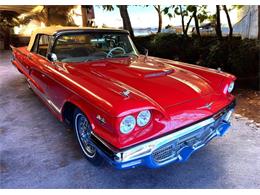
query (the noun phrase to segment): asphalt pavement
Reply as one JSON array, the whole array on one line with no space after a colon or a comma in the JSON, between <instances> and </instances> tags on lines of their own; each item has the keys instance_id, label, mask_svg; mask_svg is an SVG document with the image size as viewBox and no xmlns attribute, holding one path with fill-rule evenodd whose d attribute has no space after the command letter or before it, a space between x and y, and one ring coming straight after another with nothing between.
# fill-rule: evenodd
<instances>
[{"instance_id":1,"label":"asphalt pavement","mask_svg":"<svg viewBox=\"0 0 260 195\"><path fill-rule=\"evenodd\" d=\"M68 129L54 117L48 109L32 91L28 89L24 76L18 72L14 66L10 63L10 52L4 52L0 51L0 187L3 188L174 188L260 188L260 129L249 126L247 120L233 117L232 122L232 127L224 137L214 139L205 147L193 154L187 162L179 164L173 164L157 169L139 168L127 170L117 170L107 164L97 167L92 166L82 155L72 132Z\"/></svg>"}]
</instances>

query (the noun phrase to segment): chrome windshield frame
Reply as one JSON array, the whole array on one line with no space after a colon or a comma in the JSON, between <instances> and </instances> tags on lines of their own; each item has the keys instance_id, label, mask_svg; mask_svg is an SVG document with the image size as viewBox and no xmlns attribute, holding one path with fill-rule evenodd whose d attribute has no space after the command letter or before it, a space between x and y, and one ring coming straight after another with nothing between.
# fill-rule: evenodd
<instances>
[{"instance_id":1,"label":"chrome windshield frame","mask_svg":"<svg viewBox=\"0 0 260 195\"><path fill-rule=\"evenodd\" d=\"M126 35L134 53L128 53L134 55L139 56L139 53L132 40L128 32L127 31L111 30L97 30L91 29L93 30L81 30L77 31L73 30L69 31L63 31L56 33L53 37L52 44L50 46L50 53L53 53L55 47L59 38L65 35L67 36L71 35L71 36L88 34L99 33L103 34L108 33L122 35Z\"/></svg>"}]
</instances>

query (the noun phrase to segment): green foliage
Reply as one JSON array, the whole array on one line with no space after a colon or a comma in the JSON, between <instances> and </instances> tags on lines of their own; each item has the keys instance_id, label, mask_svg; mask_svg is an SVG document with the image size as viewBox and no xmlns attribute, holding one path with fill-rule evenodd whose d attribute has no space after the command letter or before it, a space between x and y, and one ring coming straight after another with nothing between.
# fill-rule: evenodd
<instances>
[{"instance_id":1,"label":"green foliage","mask_svg":"<svg viewBox=\"0 0 260 195\"><path fill-rule=\"evenodd\" d=\"M174 12L176 15L187 16L188 16L189 11L188 10L187 8L190 6L186 6L178 5L180 6L175 7Z\"/></svg>"},{"instance_id":2,"label":"green foliage","mask_svg":"<svg viewBox=\"0 0 260 195\"><path fill-rule=\"evenodd\" d=\"M203 23L205 20L209 19L210 16L208 11L207 10L207 5L202 5L200 6L196 6L198 7L197 10L198 8L197 12L197 16L200 23Z\"/></svg>"},{"instance_id":3,"label":"green foliage","mask_svg":"<svg viewBox=\"0 0 260 195\"><path fill-rule=\"evenodd\" d=\"M166 6L163 10L163 13L171 18L171 17L175 17L176 15L181 17L182 24L183 34L187 36L188 29L191 21L193 18L195 21L197 31L199 31L199 23L201 23L205 21L207 18L208 20L210 16L208 13L207 9L207 5L180 5L174 6L176 5L172 5L167 7ZM188 23L184 24L185 17L189 17Z\"/></svg>"},{"instance_id":4,"label":"green foliage","mask_svg":"<svg viewBox=\"0 0 260 195\"><path fill-rule=\"evenodd\" d=\"M260 40L250 40L248 39L242 40L236 37L230 38L224 37L221 41L215 37L202 37L201 40L198 36L188 37L171 33L172 34L160 33L153 35L140 37L136 37L134 41L138 49L144 47L149 50L149 55L164 58L182 61L193 64L197 64L202 66L216 69L220 66L222 70L236 75L238 78L239 85L248 88L259 89L259 68Z\"/></svg>"},{"instance_id":5,"label":"green foliage","mask_svg":"<svg viewBox=\"0 0 260 195\"><path fill-rule=\"evenodd\" d=\"M232 5L231 8L228 9L228 11L230 11L234 9L240 9L244 7L244 5Z\"/></svg>"},{"instance_id":6,"label":"green foliage","mask_svg":"<svg viewBox=\"0 0 260 195\"><path fill-rule=\"evenodd\" d=\"M104 10L109 11L113 11L114 9L113 5L102 5L103 9Z\"/></svg>"},{"instance_id":7,"label":"green foliage","mask_svg":"<svg viewBox=\"0 0 260 195\"><path fill-rule=\"evenodd\" d=\"M207 5L187 5L189 6L182 5L174 6L176 5L172 5L164 8L163 11L164 14L172 17L177 15L185 17L191 15L197 8L198 16L199 19L201 23L202 22L210 17L209 16L207 9Z\"/></svg>"},{"instance_id":8,"label":"green foliage","mask_svg":"<svg viewBox=\"0 0 260 195\"><path fill-rule=\"evenodd\" d=\"M172 9L176 6L174 5L170 5L172 6L168 6L163 9L163 11L164 15L168 15L170 18L174 16L173 15L171 12L171 8Z\"/></svg>"}]
</instances>

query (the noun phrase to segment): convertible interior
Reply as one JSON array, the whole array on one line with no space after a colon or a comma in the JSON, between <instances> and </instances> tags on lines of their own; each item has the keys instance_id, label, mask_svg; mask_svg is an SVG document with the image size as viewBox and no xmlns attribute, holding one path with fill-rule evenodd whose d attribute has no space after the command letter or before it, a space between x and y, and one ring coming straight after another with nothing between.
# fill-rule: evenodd
<instances>
[{"instance_id":1,"label":"convertible interior","mask_svg":"<svg viewBox=\"0 0 260 195\"><path fill-rule=\"evenodd\" d=\"M53 52L57 55L58 61L65 62L79 62L95 60L120 55L126 54L129 49L128 45L119 39L115 36L111 36L103 38L97 38L89 36L81 35L76 36L68 36L59 38L54 48Z\"/></svg>"},{"instance_id":2,"label":"convertible interior","mask_svg":"<svg viewBox=\"0 0 260 195\"><path fill-rule=\"evenodd\" d=\"M105 50L99 50L87 44L66 44L68 45L64 45L61 47L56 47L54 52L57 56L59 61L64 62L73 62L86 61L99 58L105 58L107 54Z\"/></svg>"}]
</instances>

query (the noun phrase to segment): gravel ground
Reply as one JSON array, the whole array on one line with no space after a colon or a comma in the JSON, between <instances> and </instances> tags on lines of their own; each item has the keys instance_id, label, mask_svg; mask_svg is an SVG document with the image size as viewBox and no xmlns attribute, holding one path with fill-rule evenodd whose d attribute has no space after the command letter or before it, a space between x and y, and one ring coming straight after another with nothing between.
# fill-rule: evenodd
<instances>
[{"instance_id":1,"label":"gravel ground","mask_svg":"<svg viewBox=\"0 0 260 195\"><path fill-rule=\"evenodd\" d=\"M3 51L0 55L0 141L0 184L1 188L260 188L260 129L251 120L239 115L234 115L232 122L233 126L224 137L215 139L206 147L195 153L191 157L186 163L178 164L174 164L158 169L139 168L122 171L116 170L108 164L98 167L92 166L82 155L77 145L72 132L70 131L54 117L39 99L27 88L25 79L11 64L9 58L9 53Z\"/></svg>"}]
</instances>

